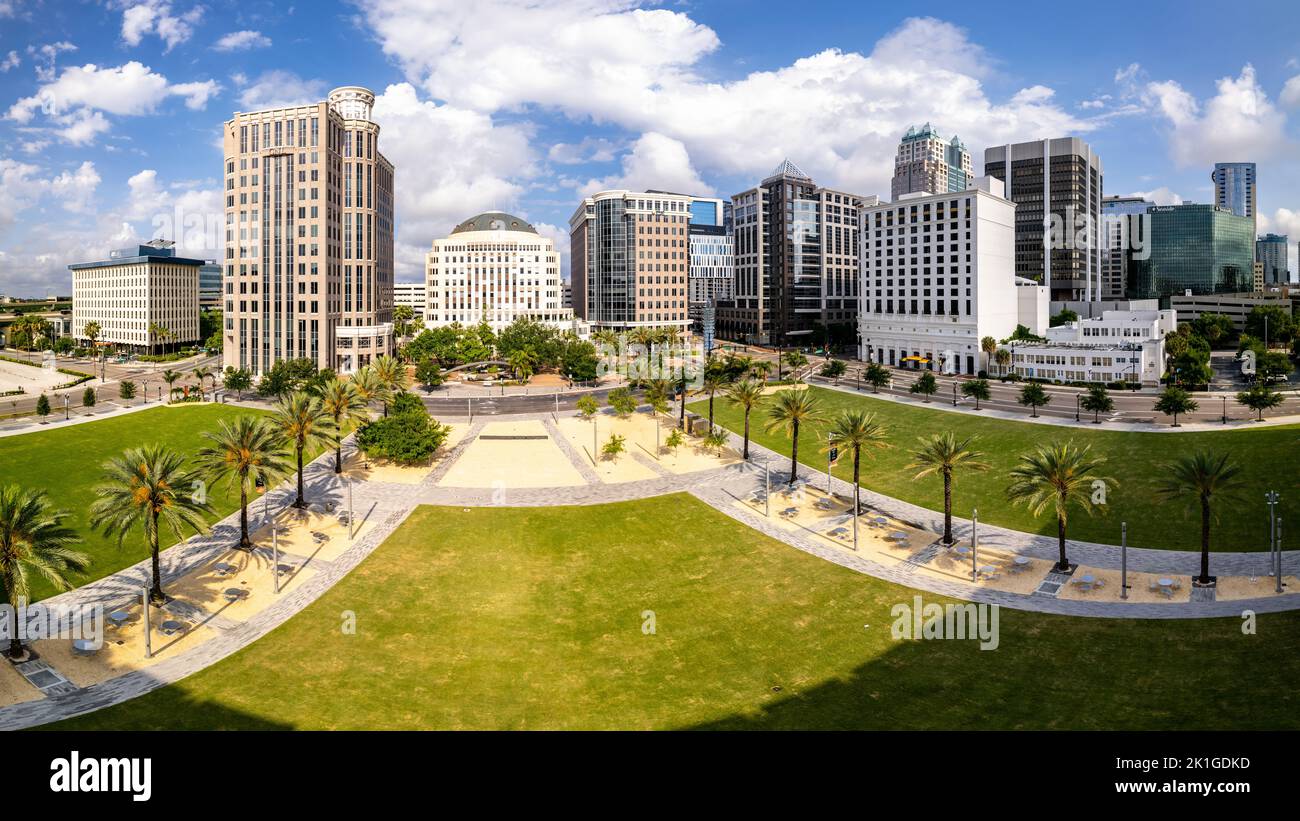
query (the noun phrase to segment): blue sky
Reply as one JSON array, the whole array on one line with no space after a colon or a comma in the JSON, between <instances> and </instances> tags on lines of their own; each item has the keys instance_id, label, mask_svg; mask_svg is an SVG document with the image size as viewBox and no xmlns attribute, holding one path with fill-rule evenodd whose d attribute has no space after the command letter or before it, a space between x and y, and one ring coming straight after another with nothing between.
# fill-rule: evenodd
<instances>
[{"instance_id":1,"label":"blue sky","mask_svg":"<svg viewBox=\"0 0 1300 821\"><path fill-rule=\"evenodd\" d=\"M895 145L908 124L930 121L970 145L978 173L987 144L1069 134L1086 138L1104 159L1107 194L1147 193L1159 202L1208 201L1213 161L1256 161L1260 170L1261 228L1290 234L1293 272L1300 227L1300 17L1288 3L1153 3L1062 18L1011 3L930 4L921 18L877 4L818 2L796 4L745 0L643 4L626 0L458 0L360 0L342 3L202 0L0 0L0 292L19 296L69 291L68 263L101 256L111 247L172 230L170 221L220 224L220 124L234 111L322 97L334 85L359 84L376 90L382 149L397 164L398 280L418 280L428 243L468 216L493 207L521 214L556 239L567 258L567 220L582 195L604 187L655 187L728 196L753 184L787 155L823 184L866 194L888 194ZM187 253L216 257L220 231L180 231Z\"/></svg>"}]
</instances>

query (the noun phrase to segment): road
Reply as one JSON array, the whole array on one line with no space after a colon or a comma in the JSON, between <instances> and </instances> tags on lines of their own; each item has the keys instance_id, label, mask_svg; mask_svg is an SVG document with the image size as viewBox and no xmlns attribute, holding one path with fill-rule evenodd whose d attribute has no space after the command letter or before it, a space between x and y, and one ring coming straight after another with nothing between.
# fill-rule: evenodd
<instances>
[{"instance_id":1,"label":"road","mask_svg":"<svg viewBox=\"0 0 1300 821\"><path fill-rule=\"evenodd\" d=\"M556 394L545 394L494 396L485 394L481 397L442 397L435 395L423 397L424 404L431 414L437 417L466 417L471 408L473 416L491 416L509 414L540 413L557 410ZM603 404L612 387L583 393L559 394L558 408L561 412L575 410L577 401L583 395L591 395Z\"/></svg>"},{"instance_id":2,"label":"road","mask_svg":"<svg viewBox=\"0 0 1300 821\"><path fill-rule=\"evenodd\" d=\"M221 368L221 356L217 355L200 357L172 363L149 363L133 362L122 365L104 364L104 379L97 377L70 388L46 393L51 405L51 417L65 415L64 397L68 398L66 414L72 416L89 411L100 413L119 407L132 406L144 403L147 391L149 402L155 402L166 395L166 384L160 376L163 371L169 369L187 374L199 366L207 366L215 371ZM30 393L0 397L0 418L33 413L40 394ZM91 360L59 356L56 367L86 373L99 374L99 362ZM1 354L7 358L41 362L44 354L5 349ZM124 380L134 381L137 386L136 399L124 400L119 397L119 383ZM83 408L82 401L84 390L89 387L96 391L96 406L92 409ZM188 376L177 384L193 384L194 380ZM27 424L31 419L19 419L8 424ZM212 382L210 378L207 382L210 389Z\"/></svg>"},{"instance_id":3,"label":"road","mask_svg":"<svg viewBox=\"0 0 1300 821\"><path fill-rule=\"evenodd\" d=\"M1156 394L1114 390L1109 393L1115 404L1115 411L1101 417L1102 421L1136 423L1151 422L1162 423L1171 419L1153 409ZM1253 412L1236 403L1231 392L1221 393L1193 394L1199 405L1197 412L1179 415L1179 422L1220 422L1226 410L1229 421L1253 418ZM981 407L1031 416L1031 410L1020 404L1018 400L1023 383L1003 383L993 378L990 382L991 399L979 402ZM1058 386L1043 386L1052 399L1047 406L1037 409L1038 416L1075 419L1077 398L1087 393L1083 389ZM918 404L924 404L924 399L908 390L919 374L895 370L891 387L881 389L879 393L907 399ZM954 384L957 391L957 405L964 407L974 407L974 400L960 396L960 380L946 376L936 375L940 391L931 398L930 404L953 403ZM1268 416L1300 414L1300 396L1289 387L1284 393L1286 397L1282 406L1267 413ZM867 394L873 390L870 386L851 378L840 378L839 386L854 387ZM807 381L814 383L830 384L835 381L812 375ZM849 375L856 375L856 368L851 368ZM1085 411L1079 411L1081 417L1089 417Z\"/></svg>"}]
</instances>

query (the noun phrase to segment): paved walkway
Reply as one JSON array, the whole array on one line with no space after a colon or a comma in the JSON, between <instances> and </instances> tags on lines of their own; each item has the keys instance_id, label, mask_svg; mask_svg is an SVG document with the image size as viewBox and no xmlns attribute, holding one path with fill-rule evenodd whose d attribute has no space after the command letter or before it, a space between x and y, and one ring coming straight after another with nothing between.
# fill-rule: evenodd
<instances>
[{"instance_id":1,"label":"paved walkway","mask_svg":"<svg viewBox=\"0 0 1300 821\"><path fill-rule=\"evenodd\" d=\"M187 605L216 636L156 664L89 687L77 688L43 659L27 671L42 682L45 697L0 708L0 730L22 728L71 717L134 698L203 669L255 641L318 598L370 554L420 504L475 506L545 506L605 504L685 491L732 518L800 550L861 573L936 594L1038 612L1078 616L1168 619L1239 615L1244 610L1274 612L1300 608L1300 594L1231 601L1197 600L1180 603L1121 603L1096 600L1061 600L1052 595L1012 593L915 572L938 552L925 548L903 563L887 566L837 547L814 534L784 529L753 509L735 503L763 485L762 462L769 459L782 475L789 460L751 442L752 461L681 475L662 475L638 481L604 483L590 470L582 472L586 485L560 488L457 488L438 485L487 424L477 420L460 442L417 485L366 481L352 484L354 508L360 521L375 524L343 553L325 562L301 556L297 564L314 572L299 586L281 595L269 606L242 623ZM225 554L238 538L238 510L215 525L211 532L163 551L161 562L164 586ZM61 605L100 604L108 611L138 600L149 574L147 560L47 601ZM1057 545L1049 538L981 524L980 544L1028 556L1054 560ZM1185 576L1197 571L1200 556L1194 552L1129 549L1129 569ZM332 453L325 453L304 470L308 501L346 506L346 484L332 473ZM938 533L942 514L864 490L863 501L890 517ZM287 481L250 506L250 528L255 530L294 500L294 484ZM1118 568L1119 550L1113 546L1071 541L1070 559L1098 568ZM1259 573L1267 564L1264 553L1215 554L1212 571L1225 575ZM543 424L575 466L584 462L551 421ZM1284 553L1284 573L1300 572L1300 550ZM824 475L800 467L800 475L824 487ZM831 490L846 495L852 491L849 483L834 478ZM953 520L958 537L969 537L970 522Z\"/></svg>"}]
</instances>

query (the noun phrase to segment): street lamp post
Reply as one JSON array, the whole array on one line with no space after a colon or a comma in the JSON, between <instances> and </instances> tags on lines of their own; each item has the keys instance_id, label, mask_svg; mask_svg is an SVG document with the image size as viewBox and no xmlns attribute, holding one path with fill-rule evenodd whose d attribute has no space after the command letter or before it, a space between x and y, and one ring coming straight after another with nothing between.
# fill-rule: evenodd
<instances>
[{"instance_id":1,"label":"street lamp post","mask_svg":"<svg viewBox=\"0 0 1300 821\"><path fill-rule=\"evenodd\" d=\"M149 660L152 656L151 639L151 627L150 622L151 618L149 597L147 587L142 589L142 599L144 624L145 658Z\"/></svg>"},{"instance_id":2,"label":"street lamp post","mask_svg":"<svg viewBox=\"0 0 1300 821\"><path fill-rule=\"evenodd\" d=\"M354 537L354 522L352 481L350 476L346 476L347 486L348 512L347 518L349 541L350 544Z\"/></svg>"},{"instance_id":3,"label":"street lamp post","mask_svg":"<svg viewBox=\"0 0 1300 821\"><path fill-rule=\"evenodd\" d=\"M1129 586L1127 583L1127 523L1122 521L1121 528L1121 599L1127 600Z\"/></svg>"},{"instance_id":4,"label":"street lamp post","mask_svg":"<svg viewBox=\"0 0 1300 821\"><path fill-rule=\"evenodd\" d=\"M1227 421L1227 415L1226 411L1227 405L1227 399L1226 395L1222 397L1223 405L1222 424L1226 425Z\"/></svg>"},{"instance_id":5,"label":"street lamp post","mask_svg":"<svg viewBox=\"0 0 1300 821\"><path fill-rule=\"evenodd\" d=\"M1282 537L1282 522L1281 517L1277 517L1275 525L1276 543L1277 544L1275 566L1276 570L1275 577L1275 592L1281 595L1283 586L1282 577L1282 549L1281 545Z\"/></svg>"},{"instance_id":6,"label":"street lamp post","mask_svg":"<svg viewBox=\"0 0 1300 821\"><path fill-rule=\"evenodd\" d=\"M278 545L278 528L273 524L271 529L272 533L272 545L273 551L272 564L274 584L274 591L277 595L280 591L279 580L280 569L279 571Z\"/></svg>"},{"instance_id":7,"label":"street lamp post","mask_svg":"<svg viewBox=\"0 0 1300 821\"><path fill-rule=\"evenodd\" d=\"M973 509L972 514L972 530L971 543L972 565L972 581L978 580L978 563L977 559L978 545L978 509Z\"/></svg>"},{"instance_id":8,"label":"street lamp post","mask_svg":"<svg viewBox=\"0 0 1300 821\"><path fill-rule=\"evenodd\" d=\"M952 392L953 396L952 400L952 404L955 408L958 403L957 395L958 393L957 383L955 379L952 383Z\"/></svg>"},{"instance_id":9,"label":"street lamp post","mask_svg":"<svg viewBox=\"0 0 1300 821\"><path fill-rule=\"evenodd\" d=\"M70 398L66 393L63 398L65 407L65 422L70 418Z\"/></svg>"},{"instance_id":10,"label":"street lamp post","mask_svg":"<svg viewBox=\"0 0 1300 821\"><path fill-rule=\"evenodd\" d=\"M1076 414L1075 421L1079 422L1080 420L1081 394L1076 393Z\"/></svg>"},{"instance_id":11,"label":"street lamp post","mask_svg":"<svg viewBox=\"0 0 1300 821\"><path fill-rule=\"evenodd\" d=\"M770 474L770 460L765 460L764 464L765 474L765 491L764 495L765 507L765 517L770 518L770 497L771 493Z\"/></svg>"},{"instance_id":12,"label":"street lamp post","mask_svg":"<svg viewBox=\"0 0 1300 821\"><path fill-rule=\"evenodd\" d=\"M1269 490L1265 495L1265 501L1269 508L1269 575L1273 575L1276 561L1274 554L1277 542L1275 512L1277 503L1280 499L1280 495L1275 491Z\"/></svg>"}]
</instances>

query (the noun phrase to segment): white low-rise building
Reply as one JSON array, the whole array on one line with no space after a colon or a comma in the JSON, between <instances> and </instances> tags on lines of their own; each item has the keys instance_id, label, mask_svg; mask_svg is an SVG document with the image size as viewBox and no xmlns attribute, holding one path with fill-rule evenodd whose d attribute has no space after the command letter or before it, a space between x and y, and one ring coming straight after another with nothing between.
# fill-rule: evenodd
<instances>
[{"instance_id":1,"label":"white low-rise building","mask_svg":"<svg viewBox=\"0 0 1300 821\"><path fill-rule=\"evenodd\" d=\"M97 342L142 353L158 351L165 345L185 344L199 341L199 316L200 270L206 260L177 257L172 242L156 240L149 243L111 252L108 260L69 264L73 280L73 307L71 335L78 340L86 340L85 326L94 321L100 328Z\"/></svg>"},{"instance_id":2,"label":"white low-rise building","mask_svg":"<svg viewBox=\"0 0 1300 821\"><path fill-rule=\"evenodd\" d=\"M527 318L584 336L589 335L588 323L576 320L572 309L563 306L560 259L551 239L541 236L532 225L516 216L497 212L482 213L458 225L447 238L435 240L426 260L425 305L422 315L427 328L456 324L473 325L485 320L494 331L501 331L519 318Z\"/></svg>"},{"instance_id":3,"label":"white low-rise building","mask_svg":"<svg viewBox=\"0 0 1300 821\"><path fill-rule=\"evenodd\" d=\"M422 282L414 283L400 283L394 283L393 297L394 307L403 306L411 308L416 318L423 318L425 314L426 298L426 283Z\"/></svg>"},{"instance_id":4,"label":"white low-rise building","mask_svg":"<svg viewBox=\"0 0 1300 821\"><path fill-rule=\"evenodd\" d=\"M1019 290L1014 272L1015 204L1005 198L1001 181L982 176L965 190L940 194L909 194L892 203L866 206L861 209L859 314L860 358L883 364L973 375L984 367L980 344L982 337L1007 338L1022 318L1035 317L1046 299L1034 289Z\"/></svg>"},{"instance_id":5,"label":"white low-rise building","mask_svg":"<svg viewBox=\"0 0 1300 821\"><path fill-rule=\"evenodd\" d=\"M1164 370L1165 336L1177 330L1176 312L1171 310L1146 310L1142 311L1105 311L1100 318L1079 320L1046 330L1046 342L1017 342L1004 345L1011 353L1010 368L1021 377L1063 382L1094 382L1101 383L1138 382L1148 386L1158 384Z\"/></svg>"}]
</instances>

